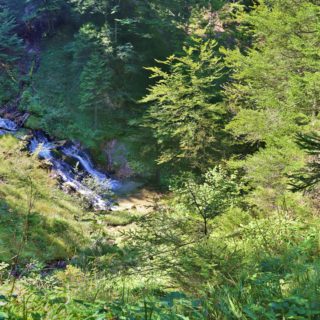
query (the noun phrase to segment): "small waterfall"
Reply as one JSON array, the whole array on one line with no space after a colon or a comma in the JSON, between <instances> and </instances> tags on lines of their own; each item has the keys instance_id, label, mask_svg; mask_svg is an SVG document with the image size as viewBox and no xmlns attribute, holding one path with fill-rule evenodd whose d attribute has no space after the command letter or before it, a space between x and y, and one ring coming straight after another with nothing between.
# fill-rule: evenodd
<instances>
[{"instance_id":1,"label":"small waterfall","mask_svg":"<svg viewBox=\"0 0 320 320\"><path fill-rule=\"evenodd\" d=\"M54 142L50 141L48 137L40 131L36 131L29 143L29 149L31 153L36 153L40 158L48 160L52 163L53 170L56 172L63 182L65 186L70 187L88 199L96 210L106 210L110 208L111 202L103 199L103 197L92 190L83 183L81 176L91 176L99 185L100 189L106 191L113 190L119 187L120 185L119 181L112 180L105 174L95 169L89 155L75 145L70 143L67 147L58 147ZM62 155L74 159L80 163L83 169L77 170L62 159ZM57 151L54 154L53 151Z\"/></svg>"},{"instance_id":2,"label":"small waterfall","mask_svg":"<svg viewBox=\"0 0 320 320\"><path fill-rule=\"evenodd\" d=\"M110 179L110 176L107 176L106 174L99 171L95 169L93 164L90 158L87 153L86 153L75 145L70 145L66 147L61 147L61 152L65 155L69 157L73 158L79 161L79 162L87 173L92 177L101 183L105 183L106 179L111 189L114 190L118 189L120 187L120 183L118 181Z\"/></svg>"},{"instance_id":3,"label":"small waterfall","mask_svg":"<svg viewBox=\"0 0 320 320\"><path fill-rule=\"evenodd\" d=\"M7 119L1 118L0 119L0 129L2 129L1 131L5 132L7 131L11 132L9 131L15 131L19 128L18 127L15 122L12 121Z\"/></svg>"},{"instance_id":4,"label":"small waterfall","mask_svg":"<svg viewBox=\"0 0 320 320\"><path fill-rule=\"evenodd\" d=\"M66 156L72 157L78 160L87 172L93 176L101 180L108 178L105 174L100 172L95 169L94 168L92 163L88 155L82 151L78 149L75 145L72 145L68 147L62 147L61 150Z\"/></svg>"},{"instance_id":5,"label":"small waterfall","mask_svg":"<svg viewBox=\"0 0 320 320\"><path fill-rule=\"evenodd\" d=\"M40 159L52 160L53 158L52 154L52 150L56 148L57 147L54 143L49 141L47 137L40 132L39 131L35 131L33 136L29 144L29 151L32 153L37 153Z\"/></svg>"},{"instance_id":6,"label":"small waterfall","mask_svg":"<svg viewBox=\"0 0 320 320\"><path fill-rule=\"evenodd\" d=\"M72 188L80 194L84 196L91 202L94 209L97 210L107 210L111 207L111 202L103 199L102 197L91 190L75 178L72 167L61 161L55 159L52 161L53 165L53 168L63 181L65 186Z\"/></svg>"},{"instance_id":7,"label":"small waterfall","mask_svg":"<svg viewBox=\"0 0 320 320\"><path fill-rule=\"evenodd\" d=\"M112 205L110 201L103 198L103 194L99 194L94 190L90 189L83 181L85 177L92 177L102 193L107 193L120 188L120 182L110 178L110 176L97 170L94 166L88 154L75 144L69 143L65 146L58 146L58 144L48 138L48 136L41 131L38 130L33 132L32 138L29 141L28 149L32 154L36 154L40 158L51 162L53 171L59 176L62 181L64 186L74 190L89 200L95 210L108 210ZM0 118L0 134L14 133L18 130L18 126L11 120ZM64 157L74 160L81 165L77 170L66 161L65 162Z\"/></svg>"}]
</instances>

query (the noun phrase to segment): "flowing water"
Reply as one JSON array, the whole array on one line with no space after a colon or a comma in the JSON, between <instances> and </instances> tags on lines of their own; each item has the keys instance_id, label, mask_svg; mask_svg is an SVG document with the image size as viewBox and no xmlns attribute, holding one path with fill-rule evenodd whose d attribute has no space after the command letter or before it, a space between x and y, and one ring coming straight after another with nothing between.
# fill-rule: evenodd
<instances>
[{"instance_id":1,"label":"flowing water","mask_svg":"<svg viewBox=\"0 0 320 320\"><path fill-rule=\"evenodd\" d=\"M15 122L12 121L8 119L0 118L0 128L2 132L13 132L17 130L18 128L18 127Z\"/></svg>"},{"instance_id":2,"label":"flowing water","mask_svg":"<svg viewBox=\"0 0 320 320\"><path fill-rule=\"evenodd\" d=\"M56 142L51 140L43 131L32 131L32 135L28 145L29 151L37 154L39 158L44 159L50 162L52 166L52 170L56 173L62 183L63 189L72 189L87 199L95 210L108 210L113 204L107 199L106 195L110 195L110 191L114 191L119 190L122 186L119 181L112 179L109 174L97 170L90 158L89 154L85 151L77 144L69 142L62 146ZM30 39L25 39L26 43L26 50L28 57L20 67L22 75L28 72L34 62L34 73L39 66L40 62L40 48L39 43L41 36L37 31L33 36L32 42ZM0 117L0 135L9 134L14 134L20 129L16 122ZM36 8L30 4L26 6L26 13L34 12ZM88 178L93 181L88 183Z\"/></svg>"},{"instance_id":3,"label":"flowing water","mask_svg":"<svg viewBox=\"0 0 320 320\"><path fill-rule=\"evenodd\" d=\"M44 159L50 162L53 170L60 179L64 188L72 189L87 199L95 210L108 210L112 205L111 201L106 199L105 195L110 194L110 191L115 191L121 187L120 182L111 178L107 173L104 173L96 169L88 154L76 144L69 142L60 147L56 142L51 140L46 134L38 130L32 133L32 137L29 141L28 148L32 154L36 154L40 159ZM0 118L0 135L9 133L13 134L18 130L18 126L11 120ZM91 188L86 182L90 176Z\"/></svg>"}]
</instances>

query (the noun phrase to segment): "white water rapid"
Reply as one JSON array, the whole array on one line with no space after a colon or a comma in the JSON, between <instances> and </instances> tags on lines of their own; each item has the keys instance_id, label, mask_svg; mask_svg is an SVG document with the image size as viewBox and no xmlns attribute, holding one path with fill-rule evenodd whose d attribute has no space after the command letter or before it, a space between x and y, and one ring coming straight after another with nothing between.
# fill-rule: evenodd
<instances>
[{"instance_id":1,"label":"white water rapid","mask_svg":"<svg viewBox=\"0 0 320 320\"><path fill-rule=\"evenodd\" d=\"M95 210L109 210L112 205L111 201L104 196L111 192L120 188L120 182L112 179L106 174L96 169L93 164L88 154L77 145L69 142L64 146L60 146L55 142L50 140L47 135L40 131L34 131L32 137L29 142L28 148L31 153L36 154L39 158L47 160L52 164L52 169L60 178L64 187L72 189L86 198ZM0 118L0 134L14 133L18 130L18 126L11 120ZM84 182L86 177L90 177L94 182L95 188L89 186ZM69 162L76 163L73 167Z\"/></svg>"}]
</instances>

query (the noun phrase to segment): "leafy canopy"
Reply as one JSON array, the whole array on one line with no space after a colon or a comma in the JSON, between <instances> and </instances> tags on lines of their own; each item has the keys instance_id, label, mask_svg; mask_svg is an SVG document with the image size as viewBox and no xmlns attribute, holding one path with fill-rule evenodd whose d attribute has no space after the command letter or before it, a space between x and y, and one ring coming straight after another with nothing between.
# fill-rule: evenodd
<instances>
[{"instance_id":1,"label":"leafy canopy","mask_svg":"<svg viewBox=\"0 0 320 320\"><path fill-rule=\"evenodd\" d=\"M181 162L189 168L204 168L214 159L214 155L219 153L219 143L222 137L222 130L227 118L227 113L223 106L220 90L224 73L222 60L216 55L217 41L211 40L193 39L192 44L183 48L183 53L179 55L172 55L164 61L156 61L164 67L154 67L148 68L152 73L151 77L158 80L155 84L149 88L149 93L140 101L149 105L145 119L145 126L150 127L153 131L154 136L157 140L160 151L158 162L177 164Z\"/></svg>"}]
</instances>

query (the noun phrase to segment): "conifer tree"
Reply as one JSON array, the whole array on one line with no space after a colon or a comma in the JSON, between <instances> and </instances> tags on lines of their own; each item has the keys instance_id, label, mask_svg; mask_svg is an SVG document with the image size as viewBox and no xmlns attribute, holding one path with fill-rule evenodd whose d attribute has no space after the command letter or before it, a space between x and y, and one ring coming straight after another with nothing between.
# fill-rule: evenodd
<instances>
[{"instance_id":1,"label":"conifer tree","mask_svg":"<svg viewBox=\"0 0 320 320\"><path fill-rule=\"evenodd\" d=\"M234 175L229 176L227 172L220 166L210 170L203 175L203 181L199 183L199 182L192 178L185 179L182 186L174 190L178 196L180 201L184 206L186 212L190 212L195 218L195 220L200 219L202 223L202 231L206 237L209 233L209 224L217 216L222 214L234 204L235 204L240 193L241 185L236 179Z\"/></svg>"},{"instance_id":2,"label":"conifer tree","mask_svg":"<svg viewBox=\"0 0 320 320\"><path fill-rule=\"evenodd\" d=\"M16 24L15 18L11 13L6 7L0 6L0 101L4 102L10 99L11 95L15 93L18 88L19 79L17 70L16 63L22 53L22 47L23 49L22 41L15 32Z\"/></svg>"},{"instance_id":3,"label":"conifer tree","mask_svg":"<svg viewBox=\"0 0 320 320\"><path fill-rule=\"evenodd\" d=\"M286 0L261 0L249 11L243 10L237 17L243 33L251 39L251 48L237 48L233 50L225 50L226 57L225 62L230 69L232 79L226 87L225 94L228 106L235 116L226 128L234 135L236 141L245 144L251 143L260 149L252 155L249 155L251 151L248 147L245 161L242 159L237 163L244 168L249 184L253 188L249 202L254 206L265 212L270 212L276 208L281 209L286 198L293 196L288 190L289 176L304 167L304 155L295 142L297 132L307 132L306 125L318 122L317 117L320 110L320 92L319 19L320 7L309 0L298 1Z\"/></svg>"},{"instance_id":4,"label":"conifer tree","mask_svg":"<svg viewBox=\"0 0 320 320\"><path fill-rule=\"evenodd\" d=\"M220 152L219 142L222 138L222 129L228 116L221 102L220 92L224 66L220 59L215 53L217 44L214 40L204 41L200 39L193 39L193 45L182 49L184 53L180 56L172 55L165 61L156 61L162 64L163 68L156 67L148 68L152 73L151 78L157 79L156 84L149 88L149 93L141 102L151 105L145 118L145 126L152 128L160 149L159 163L171 163L176 164L181 162L190 168L204 169Z\"/></svg>"},{"instance_id":5,"label":"conifer tree","mask_svg":"<svg viewBox=\"0 0 320 320\"><path fill-rule=\"evenodd\" d=\"M83 111L93 115L93 126L95 130L98 129L98 124L99 112L103 107L107 106L110 101L109 97L110 93L110 79L112 75L108 69L105 61L102 55L95 51L91 56L85 67L81 74L80 85L81 92L80 96L81 102L80 107Z\"/></svg>"},{"instance_id":6,"label":"conifer tree","mask_svg":"<svg viewBox=\"0 0 320 320\"><path fill-rule=\"evenodd\" d=\"M242 32L252 37L252 48L244 50L237 49L226 51L226 63L233 72L233 81L227 86L226 94L230 108L236 113L235 120L230 128L237 137L246 137L248 141L267 141L269 136L275 135L280 136L289 134L293 136L298 128L298 114L311 117L319 113L320 81L319 20L320 7L308 0L299 1L285 0L262 0L256 6L254 11L240 13L238 19L242 26Z\"/></svg>"},{"instance_id":7,"label":"conifer tree","mask_svg":"<svg viewBox=\"0 0 320 320\"><path fill-rule=\"evenodd\" d=\"M319 133L314 132L309 134L299 134L297 137L297 142L300 147L310 156L310 160L305 168L296 173L292 177L292 185L294 190L297 191L307 189L312 189L319 185L320 181L320 137Z\"/></svg>"}]
</instances>

